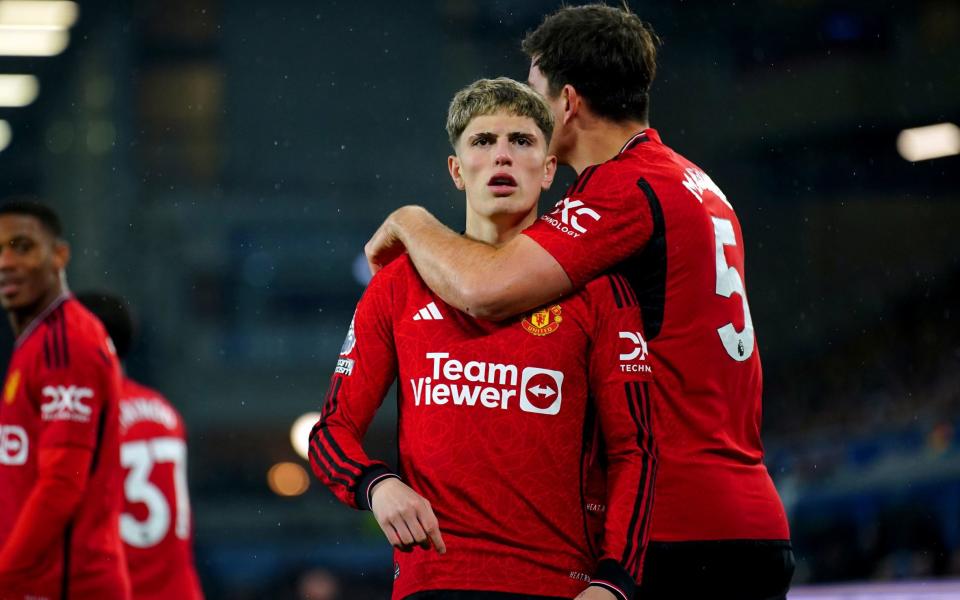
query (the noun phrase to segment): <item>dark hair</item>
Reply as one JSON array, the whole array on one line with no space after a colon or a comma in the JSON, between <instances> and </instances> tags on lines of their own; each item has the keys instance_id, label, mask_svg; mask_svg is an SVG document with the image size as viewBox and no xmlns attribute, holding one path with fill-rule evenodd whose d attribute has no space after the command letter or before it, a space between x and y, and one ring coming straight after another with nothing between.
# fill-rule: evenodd
<instances>
[{"instance_id":1,"label":"dark hair","mask_svg":"<svg viewBox=\"0 0 960 600\"><path fill-rule=\"evenodd\" d=\"M648 117L650 87L655 77L657 47L660 41L653 29L626 8L617 8L601 4L592 4L584 6L565 7L546 17L537 29L527 34L521 48L535 63L548 80L550 95L555 98L566 84L572 85L597 115L615 121L635 120L646 121Z\"/></svg>"},{"instance_id":2,"label":"dark hair","mask_svg":"<svg viewBox=\"0 0 960 600\"><path fill-rule=\"evenodd\" d=\"M95 291L91 291L76 294L76 298L102 322L115 346L118 357L122 360L127 355L132 344L134 329L133 320L125 302L119 297L107 293Z\"/></svg>"},{"instance_id":3,"label":"dark hair","mask_svg":"<svg viewBox=\"0 0 960 600\"><path fill-rule=\"evenodd\" d=\"M24 215L36 218L41 224L46 229L57 239L62 239L62 227L60 219L56 212L51 208L35 200L19 199L9 200L0 204L0 215Z\"/></svg>"}]
</instances>

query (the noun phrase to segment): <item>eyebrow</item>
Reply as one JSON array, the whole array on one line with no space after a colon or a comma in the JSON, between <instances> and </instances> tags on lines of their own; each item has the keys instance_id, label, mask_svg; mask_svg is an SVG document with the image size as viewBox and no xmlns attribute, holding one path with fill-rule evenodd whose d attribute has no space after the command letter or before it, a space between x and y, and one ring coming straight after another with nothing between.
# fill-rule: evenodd
<instances>
[{"instance_id":1,"label":"eyebrow","mask_svg":"<svg viewBox=\"0 0 960 600\"><path fill-rule=\"evenodd\" d=\"M512 141L521 138L530 138L537 139L537 134L533 132L517 131L507 132L506 137ZM497 138L498 134L491 132L478 132L469 136L469 139L473 140L485 138Z\"/></svg>"},{"instance_id":2,"label":"eyebrow","mask_svg":"<svg viewBox=\"0 0 960 600\"><path fill-rule=\"evenodd\" d=\"M517 132L510 132L508 135L508 139L513 140L520 138L531 138L535 139L537 137L535 133L531 132L524 132L521 131Z\"/></svg>"}]
</instances>

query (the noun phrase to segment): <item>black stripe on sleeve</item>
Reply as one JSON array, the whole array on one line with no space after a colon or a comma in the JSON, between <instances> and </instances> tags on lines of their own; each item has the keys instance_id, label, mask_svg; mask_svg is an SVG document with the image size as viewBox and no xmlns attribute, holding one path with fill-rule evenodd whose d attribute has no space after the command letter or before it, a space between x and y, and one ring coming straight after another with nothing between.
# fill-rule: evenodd
<instances>
[{"instance_id":1,"label":"black stripe on sleeve","mask_svg":"<svg viewBox=\"0 0 960 600\"><path fill-rule=\"evenodd\" d=\"M641 497L638 497L635 503L627 533L627 541L620 563L628 566L632 561L635 550L636 529L640 518L640 508L643 503ZM641 418L638 412L637 400L635 396L635 389L631 382L624 382L624 389L630 414L633 421L638 430L638 439L642 429L641 422ZM640 482L641 483L640 494L643 492L642 483L646 479L649 466L647 460L643 460Z\"/></svg>"},{"instance_id":2,"label":"black stripe on sleeve","mask_svg":"<svg viewBox=\"0 0 960 600\"><path fill-rule=\"evenodd\" d=\"M351 478L358 476L362 473L365 467L364 465L348 457L339 444L329 431L325 421L335 413L338 407L339 399L338 397L341 386L342 378L337 378L332 387L330 396L327 402L329 410L319 424L317 429L321 430L329 448L343 461L338 465L343 468L352 467L357 470L357 473L351 474Z\"/></svg>"},{"instance_id":3,"label":"black stripe on sleeve","mask_svg":"<svg viewBox=\"0 0 960 600\"><path fill-rule=\"evenodd\" d=\"M71 551L73 528L73 524L71 521L66 527L63 539L62 571L61 576L61 600L69 600L69 594L70 590L69 585L70 581L71 559Z\"/></svg>"},{"instance_id":4,"label":"black stripe on sleeve","mask_svg":"<svg viewBox=\"0 0 960 600\"><path fill-rule=\"evenodd\" d=\"M650 427L651 421L649 387L645 381L642 385L637 382L632 382L637 397L640 401L640 409L642 417L647 429L639 434L644 438L642 443L648 452L649 459L652 463L649 476L646 481L641 480L638 501L642 500L645 506L643 519L637 533L637 544L639 549L632 562L628 567L633 574L639 579L642 569L646 548L645 542L648 536L652 513L654 493L654 484L658 466L655 456L656 450Z\"/></svg>"},{"instance_id":5,"label":"black stripe on sleeve","mask_svg":"<svg viewBox=\"0 0 960 600\"><path fill-rule=\"evenodd\" d=\"M330 480L343 486L352 492L355 488L356 482L354 474L342 470L330 459L328 454L319 442L318 436L315 435L311 441L311 445L310 454L314 464L318 466ZM333 469L346 476L346 479L339 477L333 473Z\"/></svg>"},{"instance_id":6,"label":"black stripe on sleeve","mask_svg":"<svg viewBox=\"0 0 960 600\"><path fill-rule=\"evenodd\" d=\"M623 275L617 275L618 281L622 289L628 306L637 306L639 303L635 293L629 283Z\"/></svg>"},{"instance_id":7,"label":"black stripe on sleeve","mask_svg":"<svg viewBox=\"0 0 960 600\"><path fill-rule=\"evenodd\" d=\"M342 462L339 466L347 465L358 470L358 472L352 476L360 475L358 474L363 471L364 465L348 457L343 451L339 444L330 432L325 423L322 423L319 429L322 433L329 446Z\"/></svg>"},{"instance_id":8,"label":"black stripe on sleeve","mask_svg":"<svg viewBox=\"0 0 960 600\"><path fill-rule=\"evenodd\" d=\"M636 500L628 532L628 542L620 562L633 572L637 572L644 547L644 542L648 530L651 510L652 488L657 465L654 456L653 442L649 427L649 409L644 398L644 391L637 382L625 382L625 389L631 416L637 428L637 445L647 451L643 459Z\"/></svg>"},{"instance_id":9,"label":"black stripe on sleeve","mask_svg":"<svg viewBox=\"0 0 960 600\"><path fill-rule=\"evenodd\" d=\"M617 308L623 308L623 300L621 294L619 290L614 276L608 276L608 280L611 286L611 290L612 290Z\"/></svg>"}]
</instances>

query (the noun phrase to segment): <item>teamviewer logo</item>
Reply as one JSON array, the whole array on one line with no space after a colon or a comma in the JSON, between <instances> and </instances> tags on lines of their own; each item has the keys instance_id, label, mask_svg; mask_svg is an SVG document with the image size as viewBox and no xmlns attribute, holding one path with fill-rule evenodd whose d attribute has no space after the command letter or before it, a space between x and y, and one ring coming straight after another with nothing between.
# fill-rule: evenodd
<instances>
[{"instance_id":1,"label":"teamviewer logo","mask_svg":"<svg viewBox=\"0 0 960 600\"><path fill-rule=\"evenodd\" d=\"M521 410L532 413L548 415L555 415L559 413L562 400L562 385L564 376L562 372L531 367L526 367L522 373L519 405Z\"/></svg>"}]
</instances>

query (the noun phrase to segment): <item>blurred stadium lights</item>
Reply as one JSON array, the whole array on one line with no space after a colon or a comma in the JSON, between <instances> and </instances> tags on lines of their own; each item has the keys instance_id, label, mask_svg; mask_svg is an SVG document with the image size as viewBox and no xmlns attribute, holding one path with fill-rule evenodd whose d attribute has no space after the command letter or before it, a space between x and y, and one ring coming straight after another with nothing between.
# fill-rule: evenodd
<instances>
[{"instance_id":1,"label":"blurred stadium lights","mask_svg":"<svg viewBox=\"0 0 960 600\"><path fill-rule=\"evenodd\" d=\"M288 497L301 495L306 492L309 487L309 477L305 469L299 464L288 462L283 462L273 465L269 470L267 476L268 484L270 488L275 494Z\"/></svg>"},{"instance_id":2,"label":"blurred stadium lights","mask_svg":"<svg viewBox=\"0 0 960 600\"><path fill-rule=\"evenodd\" d=\"M67 30L75 24L78 16L78 7L75 2L56 0L0 0L0 56L54 56L64 51L69 43L69 34Z\"/></svg>"},{"instance_id":3,"label":"blurred stadium lights","mask_svg":"<svg viewBox=\"0 0 960 600\"><path fill-rule=\"evenodd\" d=\"M0 120L0 152L2 152L9 144L12 138L12 134L10 126L8 122L4 120Z\"/></svg>"},{"instance_id":4,"label":"blurred stadium lights","mask_svg":"<svg viewBox=\"0 0 960 600\"><path fill-rule=\"evenodd\" d=\"M22 107L31 104L37 97L39 90L39 83L37 78L32 75L20 75L6 74L0 76L0 107Z\"/></svg>"},{"instance_id":5,"label":"blurred stadium lights","mask_svg":"<svg viewBox=\"0 0 960 600\"><path fill-rule=\"evenodd\" d=\"M78 6L75 2L58 0L0 0L0 27L44 28L64 30L74 26L78 16Z\"/></svg>"},{"instance_id":6,"label":"blurred stadium lights","mask_svg":"<svg viewBox=\"0 0 960 600\"><path fill-rule=\"evenodd\" d=\"M954 123L942 123L933 125L902 130L897 139L897 150L906 161L915 162L960 154L960 129Z\"/></svg>"},{"instance_id":7,"label":"blurred stadium lights","mask_svg":"<svg viewBox=\"0 0 960 600\"><path fill-rule=\"evenodd\" d=\"M292 445L297 454L305 460L308 460L308 452L309 448L308 439L309 434L314 424L318 421L321 416L319 412L309 412L296 419L291 428L290 437Z\"/></svg>"},{"instance_id":8,"label":"blurred stadium lights","mask_svg":"<svg viewBox=\"0 0 960 600\"><path fill-rule=\"evenodd\" d=\"M56 56L65 50L69 42L69 35L67 31L59 29L43 28L27 28L0 26L0 56Z\"/></svg>"}]
</instances>

